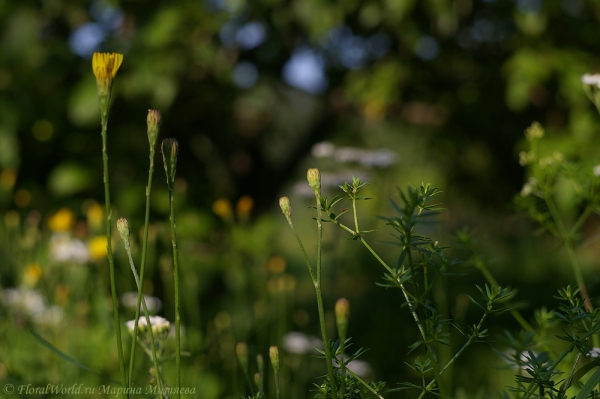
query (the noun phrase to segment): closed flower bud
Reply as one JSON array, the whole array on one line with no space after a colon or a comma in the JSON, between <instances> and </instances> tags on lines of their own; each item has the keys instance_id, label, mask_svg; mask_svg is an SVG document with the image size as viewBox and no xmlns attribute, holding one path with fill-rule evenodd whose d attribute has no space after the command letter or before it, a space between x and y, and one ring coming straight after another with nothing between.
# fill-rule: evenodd
<instances>
[{"instance_id":1,"label":"closed flower bud","mask_svg":"<svg viewBox=\"0 0 600 399\"><path fill-rule=\"evenodd\" d=\"M150 145L151 148L154 148L158 135L161 122L161 113L157 110L149 109L147 117L147 132Z\"/></svg>"},{"instance_id":2,"label":"closed flower bud","mask_svg":"<svg viewBox=\"0 0 600 399\"><path fill-rule=\"evenodd\" d=\"M178 149L178 141L172 138L168 138L162 141L162 146L163 160L166 174L167 178L167 184L170 191L172 191L174 187L175 174L176 170L177 159Z\"/></svg>"},{"instance_id":3,"label":"closed flower bud","mask_svg":"<svg viewBox=\"0 0 600 399\"><path fill-rule=\"evenodd\" d=\"M121 218L116 221L117 229L123 241L127 243L129 242L130 233L127 219L123 218Z\"/></svg>"},{"instance_id":4,"label":"closed flower bud","mask_svg":"<svg viewBox=\"0 0 600 399\"><path fill-rule=\"evenodd\" d=\"M271 363L275 373L277 374L279 371L279 356L278 347L276 346L271 346L269 350L269 354Z\"/></svg>"},{"instance_id":5,"label":"closed flower bud","mask_svg":"<svg viewBox=\"0 0 600 399\"><path fill-rule=\"evenodd\" d=\"M288 222L292 227L291 214L292 214L291 205L288 197L281 197L279 201L279 204L282 211L288 221Z\"/></svg>"},{"instance_id":6,"label":"closed flower bud","mask_svg":"<svg viewBox=\"0 0 600 399\"><path fill-rule=\"evenodd\" d=\"M254 381L256 385L256 386L260 386L260 374L257 372L255 372L253 378L254 376Z\"/></svg>"},{"instance_id":7,"label":"closed flower bud","mask_svg":"<svg viewBox=\"0 0 600 399\"><path fill-rule=\"evenodd\" d=\"M309 185L315 194L320 194L321 186L321 178L319 170L315 168L312 168L308 170L307 174L307 178Z\"/></svg>"},{"instance_id":8,"label":"closed flower bud","mask_svg":"<svg viewBox=\"0 0 600 399\"><path fill-rule=\"evenodd\" d=\"M248 349L246 343L242 342L238 342L235 347L235 352L238 359L244 370L245 371L247 370L248 364Z\"/></svg>"},{"instance_id":9,"label":"closed flower bud","mask_svg":"<svg viewBox=\"0 0 600 399\"><path fill-rule=\"evenodd\" d=\"M347 299L343 298L338 299L335 305L335 309L336 321L339 335L344 338L345 338L347 330L349 314L349 303Z\"/></svg>"}]
</instances>

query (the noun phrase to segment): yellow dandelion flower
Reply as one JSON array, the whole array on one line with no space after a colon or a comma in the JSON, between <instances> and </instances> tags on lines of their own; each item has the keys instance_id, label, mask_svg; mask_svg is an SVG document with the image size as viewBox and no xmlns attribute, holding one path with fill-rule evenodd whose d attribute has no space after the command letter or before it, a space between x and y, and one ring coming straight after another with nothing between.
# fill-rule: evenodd
<instances>
[{"instance_id":1,"label":"yellow dandelion flower","mask_svg":"<svg viewBox=\"0 0 600 399\"><path fill-rule=\"evenodd\" d=\"M23 276L23 282L26 286L31 287L35 286L38 281L42 275L42 270L39 264L35 263L30 263L25 269Z\"/></svg>"},{"instance_id":2,"label":"yellow dandelion flower","mask_svg":"<svg viewBox=\"0 0 600 399\"><path fill-rule=\"evenodd\" d=\"M48 225L51 231L56 232L63 232L71 230L75 222L75 216L71 210L67 208L61 208L48 219Z\"/></svg>"},{"instance_id":3,"label":"yellow dandelion flower","mask_svg":"<svg viewBox=\"0 0 600 399\"><path fill-rule=\"evenodd\" d=\"M223 198L216 200L212 205L212 209L215 214L225 220L230 220L232 216L232 206L230 200Z\"/></svg>"},{"instance_id":4,"label":"yellow dandelion flower","mask_svg":"<svg viewBox=\"0 0 600 399\"><path fill-rule=\"evenodd\" d=\"M92 260L96 260L103 259L107 257L107 241L105 236L96 236L89 241L88 246L89 253Z\"/></svg>"},{"instance_id":5,"label":"yellow dandelion flower","mask_svg":"<svg viewBox=\"0 0 600 399\"><path fill-rule=\"evenodd\" d=\"M123 55L118 53L94 53L92 59L92 69L97 81L98 91L100 96L109 96L112 83L123 60Z\"/></svg>"}]
</instances>

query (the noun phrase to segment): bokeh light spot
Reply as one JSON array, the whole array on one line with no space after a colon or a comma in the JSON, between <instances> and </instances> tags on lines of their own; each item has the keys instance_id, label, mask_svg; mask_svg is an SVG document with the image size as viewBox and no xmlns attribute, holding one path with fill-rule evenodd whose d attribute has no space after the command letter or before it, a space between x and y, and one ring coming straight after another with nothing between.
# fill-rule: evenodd
<instances>
[{"instance_id":1,"label":"bokeh light spot","mask_svg":"<svg viewBox=\"0 0 600 399\"><path fill-rule=\"evenodd\" d=\"M39 120L34 123L32 129L32 133L35 139L41 142L45 142L50 140L54 134L54 128L51 122L44 120Z\"/></svg>"},{"instance_id":2,"label":"bokeh light spot","mask_svg":"<svg viewBox=\"0 0 600 399\"><path fill-rule=\"evenodd\" d=\"M15 192L13 199L15 204L15 205L21 208L24 208L28 206L31 202L32 198L31 194L28 190L24 189L20 189Z\"/></svg>"}]
</instances>

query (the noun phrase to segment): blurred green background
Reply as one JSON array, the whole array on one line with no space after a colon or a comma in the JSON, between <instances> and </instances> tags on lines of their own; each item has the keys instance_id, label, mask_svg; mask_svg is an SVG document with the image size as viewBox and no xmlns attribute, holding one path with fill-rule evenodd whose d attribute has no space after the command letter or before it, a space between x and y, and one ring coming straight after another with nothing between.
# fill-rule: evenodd
<instances>
[{"instance_id":1,"label":"blurred green background","mask_svg":"<svg viewBox=\"0 0 600 399\"><path fill-rule=\"evenodd\" d=\"M105 259L89 251L102 231L95 213L103 199L100 126L96 88L90 60L93 51L123 52L125 58L114 83L108 142L114 217L128 217L133 232L141 230L148 159L145 117L150 107L162 111L161 138L174 137L180 142L176 192L181 264L185 281L183 322L186 327L185 385L201 387L201 398L247 396L233 353L234 342L247 341L252 355L267 354L269 345L282 345L286 332L318 335L314 294L297 244L276 203L281 194L291 198L294 220L310 252L315 244L311 193L304 176L308 166L321 169L325 197L340 194L336 186L356 175L371 183L366 193L375 199L360 205L363 228L378 230L368 239L393 264L398 249L385 244L391 233L377 217L394 213L388 201L409 183L429 182L443 190L440 223L427 232L445 244L454 244L453 232L467 226L480 238L478 247L501 284L516 287L527 319L541 306L553 307L556 289L574 281L561 246L544 235L512 203L526 179L517 154L524 149L523 130L536 120L546 127L547 152L558 148L571 158L597 165L600 118L582 90L581 75L600 68L599 0L227 0L153 1L5 0L0 3L0 209L4 216L0 248L0 287L4 290L0 329L0 379L17 384L59 382L107 383L58 358L26 331L32 327L54 345L108 378L118 376ZM392 386L411 379L407 349L417 333L399 294L376 286L383 269L360 246L330 225L325 226L325 303L330 312L337 297L347 296L353 309L349 329L357 347L371 348L364 357L375 376ZM154 181L151 240L146 292L163 300L161 314L173 321L166 187L159 153ZM470 397L500 389L506 383L490 365L491 349L502 347L498 342L472 348L449 378L456 396ZM474 321L479 313L465 300L484 279L465 264L465 276L448 279L438 292L442 308L461 325ZM320 363L287 350L284 392L291 398L309 398L310 383L323 373ZM579 253L592 297L600 292L596 247L587 244ZM45 315L51 307L62 316L56 322L37 323L26 299L11 300L11 288L36 297ZM135 289L120 242L116 242L120 294ZM517 325L505 314L491 321L494 333ZM79 254L56 255L74 242L82 245ZM147 363L138 356L139 383L146 379ZM597 222L585 226L585 239L595 236Z\"/></svg>"}]
</instances>

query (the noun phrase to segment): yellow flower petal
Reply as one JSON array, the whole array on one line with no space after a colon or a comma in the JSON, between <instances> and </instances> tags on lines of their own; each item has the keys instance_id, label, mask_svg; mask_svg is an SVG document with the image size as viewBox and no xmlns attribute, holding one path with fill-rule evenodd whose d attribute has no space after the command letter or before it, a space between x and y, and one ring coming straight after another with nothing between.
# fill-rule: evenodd
<instances>
[{"instance_id":1,"label":"yellow flower petal","mask_svg":"<svg viewBox=\"0 0 600 399\"><path fill-rule=\"evenodd\" d=\"M112 81L116 75L117 72L123 60L123 55L119 53L94 53L92 59L92 65L93 71L95 76L98 81L104 81L108 80Z\"/></svg>"}]
</instances>

